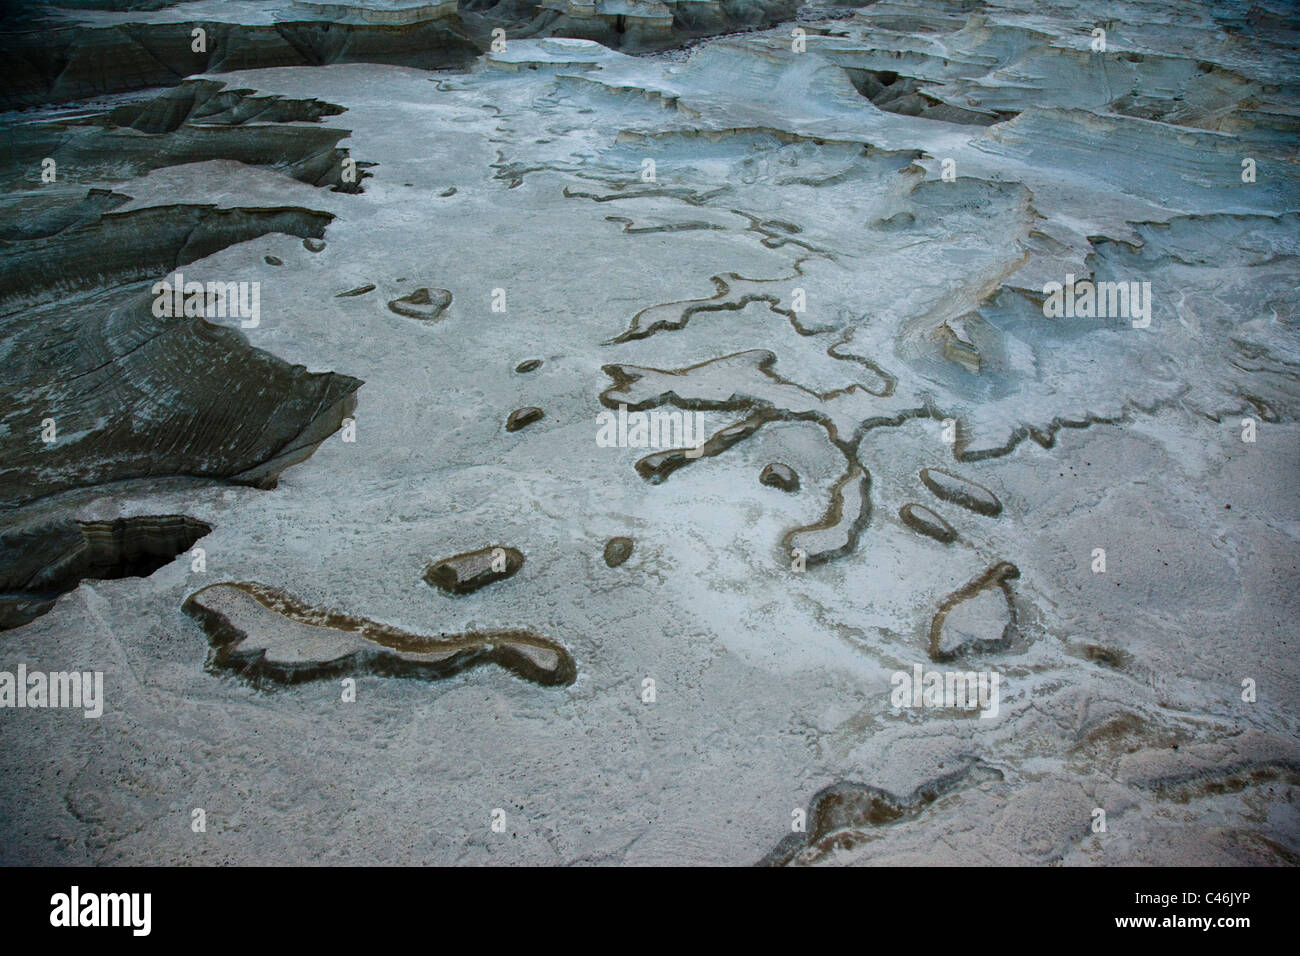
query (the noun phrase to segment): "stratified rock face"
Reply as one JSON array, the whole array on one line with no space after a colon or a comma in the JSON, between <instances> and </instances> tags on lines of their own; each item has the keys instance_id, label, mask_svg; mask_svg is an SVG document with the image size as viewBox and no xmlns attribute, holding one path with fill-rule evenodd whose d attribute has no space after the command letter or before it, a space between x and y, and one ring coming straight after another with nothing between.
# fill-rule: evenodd
<instances>
[{"instance_id":1,"label":"stratified rock face","mask_svg":"<svg viewBox=\"0 0 1300 956\"><path fill-rule=\"evenodd\" d=\"M78 521L86 546L75 560L76 565L84 565L84 571L77 571L81 576L107 579L128 576L146 576L186 551L199 539L211 531L211 527L203 522L182 515L163 515L116 519L105 521Z\"/></svg>"},{"instance_id":2,"label":"stratified rock face","mask_svg":"<svg viewBox=\"0 0 1300 956\"><path fill-rule=\"evenodd\" d=\"M0 266L0 313L0 321L11 321L15 309L35 306L58 295L139 281L152 276L161 279L171 270L211 254L227 246L272 233L321 235L332 216L304 209L225 209L208 206L178 204L117 212L92 213L49 234L5 243L6 258ZM143 302L146 314L152 313L153 297Z\"/></svg>"},{"instance_id":3,"label":"stratified rock face","mask_svg":"<svg viewBox=\"0 0 1300 956\"><path fill-rule=\"evenodd\" d=\"M347 22L351 20L368 23L398 24L402 25L455 16L457 8L457 0L443 0L431 3L424 0L360 0L350 3L327 0L292 0L293 6L307 13L315 14L332 21Z\"/></svg>"},{"instance_id":4,"label":"stratified rock face","mask_svg":"<svg viewBox=\"0 0 1300 956\"><path fill-rule=\"evenodd\" d=\"M489 661L520 677L544 685L572 684L577 671L571 654L557 642L527 630L514 629L433 635L421 635L330 609L309 606L292 595L260 584L227 582L211 585L186 598L183 610L203 627L214 649L212 666L235 671L257 683L274 682L291 683L349 674L370 674L435 679L450 676Z\"/></svg>"},{"instance_id":5,"label":"stratified rock face","mask_svg":"<svg viewBox=\"0 0 1300 956\"><path fill-rule=\"evenodd\" d=\"M240 332L206 322L203 317L234 316L237 306L261 302L256 283L202 285L199 309L175 298L162 309L153 282L231 245L276 232L318 240L333 215L290 205L239 207L175 203L120 209L131 197L98 187L79 196L75 183L124 180L176 164L235 157L312 184L353 188L339 174L347 153L333 147L344 133L313 124L343 110L325 102L223 90L220 82L194 81L154 97L104 112L14 124L13 151L0 177L15 188L0 207L0 328L9 349L0 390L0 424L13 436L0 463L0 508L12 508L56 492L134 478L193 475L272 488L281 469L307 456L351 411L359 381L345 376L307 371L250 348ZM32 183L31 173L48 165L54 180ZM261 325L260 307L239 324Z\"/></svg>"},{"instance_id":6,"label":"stratified rock face","mask_svg":"<svg viewBox=\"0 0 1300 956\"><path fill-rule=\"evenodd\" d=\"M194 543L213 529L205 523L182 515L151 515L100 521L61 521L0 529L0 629L26 623L53 607L56 596L71 590L83 579L110 579L131 576L145 577L189 550Z\"/></svg>"},{"instance_id":7,"label":"stratified rock face","mask_svg":"<svg viewBox=\"0 0 1300 956\"><path fill-rule=\"evenodd\" d=\"M634 542L632 538L623 536L617 536L608 540L603 550L603 558L607 566L611 568L619 567L631 557L634 549Z\"/></svg>"},{"instance_id":8,"label":"stratified rock face","mask_svg":"<svg viewBox=\"0 0 1300 956\"><path fill-rule=\"evenodd\" d=\"M442 8L437 15L408 22L380 22L349 16L346 10L313 12L288 3L267 5L271 22L239 22L219 4L209 2L195 19L181 19L164 11L158 14L143 11L107 22L101 19L36 21L37 26L0 32L0 53L11 66L0 102L0 109L15 109L45 103L174 84L180 76L236 70L335 63L388 63L432 69L467 65L479 51L456 16ZM195 51L192 32L197 22L206 32L202 51Z\"/></svg>"},{"instance_id":9,"label":"stratified rock face","mask_svg":"<svg viewBox=\"0 0 1300 956\"><path fill-rule=\"evenodd\" d=\"M469 594L497 581L513 576L524 564L524 555L517 549L505 546L491 546L446 558L430 565L426 570L424 578L427 583L451 594L460 595Z\"/></svg>"},{"instance_id":10,"label":"stratified rock face","mask_svg":"<svg viewBox=\"0 0 1300 956\"><path fill-rule=\"evenodd\" d=\"M697 37L763 27L793 17L797 4L791 0L749 0L740 4L715 0L542 0L534 7L520 8L539 11L523 31L527 36L551 38L543 44L545 57L535 61L536 50L523 57L523 62L559 65L584 62L584 53L591 58L590 47L599 45L632 53L663 49ZM510 15L508 2L493 5L490 13ZM478 22L465 3L460 14L470 25ZM499 57L508 64L512 60Z\"/></svg>"},{"instance_id":11,"label":"stratified rock face","mask_svg":"<svg viewBox=\"0 0 1300 956\"><path fill-rule=\"evenodd\" d=\"M349 153L336 145L349 134L347 130L323 125L320 120L343 113L343 108L311 99L298 99L227 89L223 83L210 80L187 80L174 89L100 113L55 116L47 120L12 124L5 130L9 152L0 179L11 188L49 159L62 171L62 181L125 180L158 169L203 161L228 160L272 169L311 185L331 187L342 192L360 192L364 172L345 178L343 162Z\"/></svg>"},{"instance_id":12,"label":"stratified rock face","mask_svg":"<svg viewBox=\"0 0 1300 956\"><path fill-rule=\"evenodd\" d=\"M13 12L22 14L8 31L0 28L0 55L10 67L0 98L0 111L175 83L178 76L273 67L355 63L395 64L432 70L467 66L477 54L489 51L494 27L533 37L554 37L555 45L545 63L560 66L588 62L580 46L622 48L630 52L664 49L701 36L768 26L795 15L794 0L746 0L743 4L713 0L549 0L540 4L499 2L484 10L471 3L392 0L287 0L267 3L253 15L251 3L226 11L218 0L186 4L191 17L181 18L164 9L168 0L74 0L59 7L114 9L125 13L119 17L44 16L49 7L40 0L8 0ZM201 49L196 49L191 32L197 23L206 31ZM508 49L490 55L507 67L515 61Z\"/></svg>"},{"instance_id":13,"label":"stratified rock face","mask_svg":"<svg viewBox=\"0 0 1300 956\"><path fill-rule=\"evenodd\" d=\"M137 291L131 296L98 298L73 306L49 305L0 318L0 332L11 343L5 378L0 388L1 423L12 437L0 466L0 508L12 508L56 492L136 478L190 475L270 488L284 468L307 457L353 410L358 380L330 373L312 373L249 347L241 332L194 318L154 317L149 294Z\"/></svg>"},{"instance_id":14,"label":"stratified rock face","mask_svg":"<svg viewBox=\"0 0 1300 956\"><path fill-rule=\"evenodd\" d=\"M7 436L0 464L0 558L11 626L49 609L54 596L76 586L77 580L147 574L179 554L210 527L199 520L170 515L75 523L61 493L117 488L121 482L189 477L272 488L283 469L308 457L354 408L358 379L292 365L251 347L243 331L275 321L262 299L260 280L226 273L218 283L202 271L185 284L182 268L241 243L273 235L319 238L334 215L285 203L240 207L178 202L129 204L131 196L96 184L116 184L179 164L240 159L292 181L352 188L339 175L346 153L334 147L345 131L318 128L315 121L342 111L327 103L221 90L222 84L200 81L104 112L12 121L9 160L0 173L9 190L0 206L0 325L5 373L0 379L0 430Z\"/></svg>"},{"instance_id":15,"label":"stratified rock face","mask_svg":"<svg viewBox=\"0 0 1300 956\"><path fill-rule=\"evenodd\" d=\"M1019 570L1011 563L1001 562L944 599L930 626L930 658L938 662L950 661L966 654L1006 649L1014 634L1016 613L1009 581L1020 576Z\"/></svg>"}]
</instances>

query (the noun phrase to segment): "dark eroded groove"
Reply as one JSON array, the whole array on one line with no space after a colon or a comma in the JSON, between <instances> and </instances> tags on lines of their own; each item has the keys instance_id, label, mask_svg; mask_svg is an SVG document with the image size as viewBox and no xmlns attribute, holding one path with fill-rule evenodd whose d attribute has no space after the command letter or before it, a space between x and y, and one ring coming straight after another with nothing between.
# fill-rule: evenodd
<instances>
[{"instance_id":1,"label":"dark eroded groove","mask_svg":"<svg viewBox=\"0 0 1300 956\"><path fill-rule=\"evenodd\" d=\"M297 683L349 674L441 679L490 661L526 680L546 686L571 685L576 678L576 665L570 653L558 642L527 629L496 629L434 635L421 635L331 609L309 606L289 593L254 582L222 582L196 591L183 604L184 612L201 624L212 646L211 667L235 672L260 687L268 683Z\"/></svg>"},{"instance_id":2,"label":"dark eroded groove","mask_svg":"<svg viewBox=\"0 0 1300 956\"><path fill-rule=\"evenodd\" d=\"M1004 649L1008 644L1016 626L1016 617L1014 599L1008 582L1020 576L1020 571L1015 565L1008 562L999 562L942 600L939 608L932 620L929 631L929 655L934 662L945 662L953 660L970 650L975 652ZM974 643L967 643L952 651L943 651L942 646L943 627L945 621L954 608L987 590L999 589L1006 601L1007 623L997 636Z\"/></svg>"},{"instance_id":3,"label":"dark eroded groove","mask_svg":"<svg viewBox=\"0 0 1300 956\"><path fill-rule=\"evenodd\" d=\"M806 822L806 833L790 833L757 865L764 866L786 866L808 851L820 856L833 850L851 848L867 837L859 832L889 825L917 816L938 798L963 786L1002 779L1001 772L984 764L978 758L968 757L955 769L922 784L909 794L901 797L883 789L862 783L840 782L821 789L811 800Z\"/></svg>"}]
</instances>

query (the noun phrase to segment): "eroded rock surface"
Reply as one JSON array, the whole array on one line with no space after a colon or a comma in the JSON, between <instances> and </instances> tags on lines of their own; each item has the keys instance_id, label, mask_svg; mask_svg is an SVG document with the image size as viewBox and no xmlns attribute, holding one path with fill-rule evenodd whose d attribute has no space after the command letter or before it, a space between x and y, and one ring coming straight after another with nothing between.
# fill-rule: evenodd
<instances>
[{"instance_id":1,"label":"eroded rock surface","mask_svg":"<svg viewBox=\"0 0 1300 956\"><path fill-rule=\"evenodd\" d=\"M212 530L206 523L181 515L150 515L101 521L62 521L11 526L0 531L0 629L19 626L52 609L57 596L75 588L83 579L111 579L130 576L145 577L189 550L193 544Z\"/></svg>"},{"instance_id":2,"label":"eroded rock surface","mask_svg":"<svg viewBox=\"0 0 1300 956\"><path fill-rule=\"evenodd\" d=\"M7 659L105 670L111 716L86 736L36 713L8 714L0 756L0 862L55 864L338 862L682 865L754 862L808 809L808 834L782 845L773 862L888 866L963 865L1296 865L1300 660L1287 652L1297 616L1294 469L1300 437L1296 17L1274 0L1136 0L1119 10L1004 0L813 4L416 2L73 0L0 23L7 104L35 108L0 117L0 360L0 539L26 528L65 529L20 541L33 574L58 562L83 521L179 514L210 526L206 572L179 557L147 577L89 578L57 598L22 590L0 603ZM451 601L418 580L437 543L496 541L528 553L533 571ZM178 269L192 280L261 284L260 324L229 315L152 316L150 286ZM446 682L367 680L350 708L331 679L266 694L220 675L242 672L264 688L325 674L448 675L505 647L559 687L547 691L484 671ZM257 806L217 842L175 841L175 813L200 788ZM987 710L891 694L918 666L927 678L975 673L998 683ZM700 428L650 442L601 440L599 414L627 411ZM244 636L211 651L179 607L196 593ZM780 496L754 479L773 461L798 474L801 493ZM598 557L611 534L636 535L634 556L611 572ZM513 805L509 840L484 839L483 809ZM510 436L502 419L522 406L546 408L546 424ZM447 577L450 586L500 577L482 554ZM385 303L424 285L430 299L399 319ZM250 591L209 582L268 581L304 597ZM569 685L555 639L583 664ZM432 325L434 282L454 298ZM195 23L207 27L207 51L190 48Z\"/></svg>"},{"instance_id":3,"label":"eroded rock surface","mask_svg":"<svg viewBox=\"0 0 1300 956\"><path fill-rule=\"evenodd\" d=\"M8 334L11 351L1 392L6 410L0 421L13 437L0 464L0 507L12 508L59 491L137 478L188 475L271 488L284 468L307 457L351 413L361 381L332 373L311 373L250 347L241 332L194 318L156 318L151 314L149 297L137 291L116 300L97 297L78 306L48 305L0 318L0 332Z\"/></svg>"},{"instance_id":4,"label":"eroded rock surface","mask_svg":"<svg viewBox=\"0 0 1300 956\"><path fill-rule=\"evenodd\" d=\"M68 8L102 6L123 12L113 16L51 10L42 0L13 0L11 13L19 14L0 35L0 55L13 65L0 109L13 109L101 94L168 85L185 75L274 67L356 63L394 64L431 70L467 66L477 54L490 50L493 28L504 28L513 36L555 37L553 56L540 62L560 66L586 62L582 48L621 47L633 52L668 48L697 37L770 25L795 14L792 0L757 0L743 5L704 0L566 0L543 4L428 2L290 0L226 5L223 0L187 3L185 13L171 13L163 2L116 3L111 0L59 4ZM197 18L207 31L202 49L196 50L190 28ZM502 65L516 64L510 45L493 56Z\"/></svg>"}]
</instances>

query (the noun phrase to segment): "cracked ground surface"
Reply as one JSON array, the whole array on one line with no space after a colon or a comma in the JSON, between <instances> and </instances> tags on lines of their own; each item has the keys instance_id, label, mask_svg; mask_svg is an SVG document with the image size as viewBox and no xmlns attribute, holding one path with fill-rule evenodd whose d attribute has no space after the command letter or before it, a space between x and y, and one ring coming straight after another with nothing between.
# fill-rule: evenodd
<instances>
[{"instance_id":1,"label":"cracked ground surface","mask_svg":"<svg viewBox=\"0 0 1300 956\"><path fill-rule=\"evenodd\" d=\"M881 2L861 7L807 7L783 25L637 57L583 39L523 36L453 72L368 62L224 72L85 105L12 112L0 304L4 325L3 591L25 623L1 633L5 665L105 671L106 714L0 711L0 858L5 862L1295 864L1300 848L1296 566L1300 528L1297 301L1296 18L1280 4ZM83 525L155 514L203 522L204 571L184 554L146 577L109 575L52 591L47 529ZM260 282L261 323L151 317L149 287L178 267L192 280ZM895 705L891 679L914 668L997 673L998 714ZM1149 285L1150 319L1044 316L1045 285L1067 277ZM703 415L704 448L603 447L596 416L618 408ZM369 634L423 663L517 634L529 666L386 667ZM473 589L448 595L422 579L433 562L483 552ZM184 608L213 586L247 634L212 637ZM220 662L268 647L267 678L249 681ZM184 18L184 5L155 13L93 13L94 22ZM774 461L798 474L793 493L758 480ZM601 552L612 537L632 538L630 556L610 567ZM43 418L66 422L53 449L38 441ZM57 184L39 182L44 155L60 159ZM208 832L190 831L193 807L207 810ZM493 568L495 546L527 557ZM509 432L512 412L543 411Z\"/></svg>"}]
</instances>

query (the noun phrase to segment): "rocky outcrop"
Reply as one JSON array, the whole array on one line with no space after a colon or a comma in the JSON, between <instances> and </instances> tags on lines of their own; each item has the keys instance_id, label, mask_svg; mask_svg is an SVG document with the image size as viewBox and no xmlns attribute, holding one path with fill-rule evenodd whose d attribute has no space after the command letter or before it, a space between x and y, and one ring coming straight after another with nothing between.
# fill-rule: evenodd
<instances>
[{"instance_id":1,"label":"rocky outcrop","mask_svg":"<svg viewBox=\"0 0 1300 956\"><path fill-rule=\"evenodd\" d=\"M223 82L193 79L145 100L94 113L6 124L7 159L0 169L0 180L11 189L28 183L46 160L55 162L61 182L105 183L126 181L158 168L214 160L231 160L272 169L312 186L330 186L341 192L360 192L366 163L345 174L348 151L337 144L351 134L347 129L321 124L321 119L344 112L341 107L315 100L300 100L228 89Z\"/></svg>"},{"instance_id":2,"label":"rocky outcrop","mask_svg":"<svg viewBox=\"0 0 1300 956\"><path fill-rule=\"evenodd\" d=\"M284 468L309 456L352 410L360 380L333 373L312 373L251 347L241 332L192 317L156 317L148 290L138 288L121 295L66 308L58 304L0 318L0 331L12 342L5 379L0 384L0 422L11 437L0 467L0 509L12 508L56 492L134 478L187 475L271 488ZM123 254L123 269L132 266Z\"/></svg>"},{"instance_id":3,"label":"rocky outcrop","mask_svg":"<svg viewBox=\"0 0 1300 956\"><path fill-rule=\"evenodd\" d=\"M189 550L196 541L213 530L206 523L181 515L148 515L102 521L75 521L70 519L16 525L0 530L0 629L19 626L52 609L57 596L75 588L83 579L110 579L130 576L145 577Z\"/></svg>"},{"instance_id":4,"label":"rocky outcrop","mask_svg":"<svg viewBox=\"0 0 1300 956\"><path fill-rule=\"evenodd\" d=\"M8 65L7 82L0 96L0 109L13 109L159 86L169 86L188 76L237 70L336 63L386 63L433 69L467 65L480 51L457 18L444 16L402 24L347 21L299 10L272 23L245 23L209 19L181 21L139 15L124 23L105 25L60 21L0 32L0 55ZM205 30L203 50L194 50L194 29Z\"/></svg>"},{"instance_id":5,"label":"rocky outcrop","mask_svg":"<svg viewBox=\"0 0 1300 956\"><path fill-rule=\"evenodd\" d=\"M358 0L350 3L338 2L331 0L292 0L293 7L306 13L314 14L334 22L351 22L404 25L445 18L454 18L457 11L457 0L439 0L435 3L424 0Z\"/></svg>"},{"instance_id":6,"label":"rocky outcrop","mask_svg":"<svg viewBox=\"0 0 1300 956\"><path fill-rule=\"evenodd\" d=\"M506 29L510 36L596 41L608 47L633 53L665 49L702 36L763 27L794 17L794 0L668 0L547 0L535 5L506 0L493 4L383 0L294 0L270 8L254 22L239 22L234 16L203 12L191 20L150 14L164 3L122 1L115 9L138 12L126 18L110 21L45 16L41 4L9 0L23 14L0 32L0 56L8 65L7 83L0 91L0 111L158 86L174 85L178 78L236 70L343 63L382 63L436 70L464 66L491 47L493 29ZM192 33L204 30L201 47Z\"/></svg>"},{"instance_id":7,"label":"rocky outcrop","mask_svg":"<svg viewBox=\"0 0 1300 956\"><path fill-rule=\"evenodd\" d=\"M320 237L333 217L326 213L300 208L221 208L211 205L173 204L90 216L53 233L3 245L4 259L0 263L0 313L34 305L57 294L166 277L168 273L230 245L271 233Z\"/></svg>"}]
</instances>

